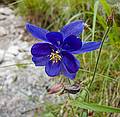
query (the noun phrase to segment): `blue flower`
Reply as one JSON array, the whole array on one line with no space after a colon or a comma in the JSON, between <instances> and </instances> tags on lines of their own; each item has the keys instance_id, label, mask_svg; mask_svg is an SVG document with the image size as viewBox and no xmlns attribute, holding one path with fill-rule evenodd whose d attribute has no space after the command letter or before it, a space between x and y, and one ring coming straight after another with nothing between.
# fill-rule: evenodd
<instances>
[{"instance_id":1,"label":"blue flower","mask_svg":"<svg viewBox=\"0 0 120 117\"><path fill-rule=\"evenodd\" d=\"M32 59L32 60L36 66L45 66L45 70L49 77L50 75L51 77L63 74L65 76L71 79L74 79L76 75L76 74L80 67L80 62L71 54L80 54L98 49L100 46L101 42L82 42L79 36L82 32L84 28L84 22L80 20L76 20L78 21L74 21L69 24L64 26L60 31L61 32L49 32L49 31L31 24L27 23L26 26L27 31L29 32L36 38L43 40L43 42L40 42L33 45L31 49Z\"/></svg>"}]
</instances>

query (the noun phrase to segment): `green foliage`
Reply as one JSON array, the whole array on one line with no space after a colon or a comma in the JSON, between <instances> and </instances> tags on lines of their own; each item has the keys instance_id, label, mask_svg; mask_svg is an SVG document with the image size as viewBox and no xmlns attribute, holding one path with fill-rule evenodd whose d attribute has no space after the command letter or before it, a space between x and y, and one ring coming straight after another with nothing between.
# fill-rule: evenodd
<instances>
[{"instance_id":1,"label":"green foliage","mask_svg":"<svg viewBox=\"0 0 120 117\"><path fill-rule=\"evenodd\" d=\"M101 105L93 103L89 103L81 101L75 100L77 101L73 101L71 102L73 106L85 109L92 110L96 112L99 111L97 112L102 112L115 113L120 113L120 108L116 108L109 106Z\"/></svg>"},{"instance_id":2,"label":"green foliage","mask_svg":"<svg viewBox=\"0 0 120 117\"><path fill-rule=\"evenodd\" d=\"M56 116L60 114L59 113L61 106L60 104L56 104L46 103L45 105L45 109L41 114L42 117L58 117Z\"/></svg>"},{"instance_id":3,"label":"green foliage","mask_svg":"<svg viewBox=\"0 0 120 117\"><path fill-rule=\"evenodd\" d=\"M78 0L18 0L18 5L17 3L18 9L18 10L21 14L21 15L25 16L26 19L30 21L38 24L42 26L43 27L47 27L52 29L53 30L58 30L58 28L62 26L73 16L78 13L82 12L85 8L85 3L89 1L87 0L83 1L85 2ZM81 17L77 17L77 19L79 18ZM55 23L55 27L54 25Z\"/></svg>"},{"instance_id":4,"label":"green foliage","mask_svg":"<svg viewBox=\"0 0 120 117\"><path fill-rule=\"evenodd\" d=\"M98 38L100 38L101 34L103 34L103 30L104 30L105 30L106 24L106 19L108 15L109 15L111 11L111 7L106 1L102 0L97 0L94 6L94 1L92 0L51 0L18 0L17 3L17 8L19 12L22 15L26 18L26 20L39 25L42 27L47 28L51 30L57 31L58 29L71 20L72 17L72 20L81 19L88 21L88 24L92 26L93 23L93 25L92 30L93 28L92 37L92 41L94 38L94 32L95 34L95 39ZM116 44L119 49L119 39L120 35L118 32L115 38L114 34L117 32L120 30L120 28L118 28L116 23L115 22L112 33L110 35L111 44L115 45L116 47ZM97 32L97 36L96 34L95 32ZM92 15L93 17L93 18L91 17ZM102 30L98 30L101 29L103 29Z\"/></svg>"}]
</instances>

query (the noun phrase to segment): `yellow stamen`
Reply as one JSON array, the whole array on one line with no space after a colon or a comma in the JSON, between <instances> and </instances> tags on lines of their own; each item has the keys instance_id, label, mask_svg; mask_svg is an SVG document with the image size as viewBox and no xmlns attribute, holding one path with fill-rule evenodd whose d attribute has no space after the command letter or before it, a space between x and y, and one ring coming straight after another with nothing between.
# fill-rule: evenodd
<instances>
[{"instance_id":1,"label":"yellow stamen","mask_svg":"<svg viewBox=\"0 0 120 117\"><path fill-rule=\"evenodd\" d=\"M54 52L51 52L50 59L50 61L51 59L53 63L57 63L60 59L61 61L61 56L60 56L58 51Z\"/></svg>"}]
</instances>

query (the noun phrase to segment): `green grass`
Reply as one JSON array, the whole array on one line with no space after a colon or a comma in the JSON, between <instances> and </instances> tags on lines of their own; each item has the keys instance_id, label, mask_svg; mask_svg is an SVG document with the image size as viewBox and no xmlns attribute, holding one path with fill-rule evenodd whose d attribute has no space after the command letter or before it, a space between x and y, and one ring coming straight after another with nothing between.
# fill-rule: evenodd
<instances>
[{"instance_id":1,"label":"green grass","mask_svg":"<svg viewBox=\"0 0 120 117\"><path fill-rule=\"evenodd\" d=\"M102 39L103 36L107 26L106 22L107 16L109 16L111 12L111 8L114 9L115 5L111 5L106 2L106 0L101 0L94 2L94 0L18 0L16 3L16 10L19 14L23 16L25 20L25 22L30 22L34 24L36 24L51 31L57 31L64 25L74 20L81 19L83 19L89 25L91 30L85 30L81 37L84 41L85 40L89 41ZM120 52L120 24L118 23L118 19L119 11L118 13L115 8L115 10L115 21L113 27L104 43L97 70L96 76L91 88L89 90L89 101L103 105L117 107L119 107L119 101L118 97L120 96L119 92L120 90ZM76 56L78 57L78 58L81 62L81 68L79 71L75 80L81 80L84 85L84 88L88 88L87 87L92 77L96 61L96 59L98 55L98 51L94 51L94 52ZM96 112L94 114L95 117L105 117L110 116L110 113L106 113ZM48 113L52 117L57 114L60 109L54 110L54 113L51 114L52 110L49 107ZM115 117L115 115L120 115L112 113L113 117ZM80 112L83 112L82 108ZM54 109L54 104L53 107Z\"/></svg>"}]
</instances>

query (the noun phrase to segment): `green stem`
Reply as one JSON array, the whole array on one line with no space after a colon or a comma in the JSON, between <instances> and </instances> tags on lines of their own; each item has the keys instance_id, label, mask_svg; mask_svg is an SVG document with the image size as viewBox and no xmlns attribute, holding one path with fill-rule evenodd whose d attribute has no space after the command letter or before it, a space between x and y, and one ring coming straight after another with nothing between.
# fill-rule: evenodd
<instances>
[{"instance_id":1,"label":"green stem","mask_svg":"<svg viewBox=\"0 0 120 117\"><path fill-rule=\"evenodd\" d=\"M103 37L101 45L99 51L96 63L93 75L92 79L88 87L89 89L91 87L93 82L95 78L96 73L98 64L100 57L103 45L108 33L109 33L109 32L111 28L112 27L107 27L106 31Z\"/></svg>"},{"instance_id":2,"label":"green stem","mask_svg":"<svg viewBox=\"0 0 120 117\"><path fill-rule=\"evenodd\" d=\"M74 109L73 108L71 104L71 106L72 116L75 117ZM68 97L70 101L71 99L70 94L68 92Z\"/></svg>"},{"instance_id":3,"label":"green stem","mask_svg":"<svg viewBox=\"0 0 120 117\"><path fill-rule=\"evenodd\" d=\"M71 104L71 108L73 117L75 117L74 109L73 108ZM70 101L71 99L70 94L68 92L68 97ZM69 84L71 85L70 79L68 79Z\"/></svg>"}]
</instances>

